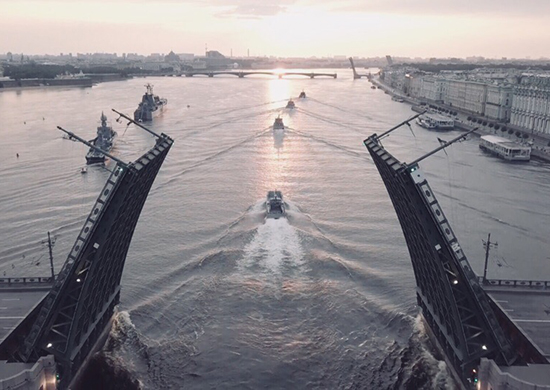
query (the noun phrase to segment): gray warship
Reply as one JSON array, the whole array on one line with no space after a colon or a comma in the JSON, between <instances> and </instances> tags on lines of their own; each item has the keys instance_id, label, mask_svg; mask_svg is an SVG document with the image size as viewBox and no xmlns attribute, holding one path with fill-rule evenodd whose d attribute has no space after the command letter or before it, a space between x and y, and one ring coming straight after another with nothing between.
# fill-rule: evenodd
<instances>
[{"instance_id":1,"label":"gray warship","mask_svg":"<svg viewBox=\"0 0 550 390\"><path fill-rule=\"evenodd\" d=\"M92 144L103 151L108 152L112 149L114 140L117 134L111 127L107 125L107 118L102 112L101 117L101 125L97 129L97 134L96 138L90 141ZM97 150L92 148L90 148L86 156L87 164L103 163L105 160L105 155Z\"/></svg>"},{"instance_id":2,"label":"gray warship","mask_svg":"<svg viewBox=\"0 0 550 390\"><path fill-rule=\"evenodd\" d=\"M134 120L139 122L152 121L154 116L163 111L168 102L166 98L159 98L159 96L153 94L153 85L147 84L145 86L147 90L137 108L134 113Z\"/></svg>"}]
</instances>

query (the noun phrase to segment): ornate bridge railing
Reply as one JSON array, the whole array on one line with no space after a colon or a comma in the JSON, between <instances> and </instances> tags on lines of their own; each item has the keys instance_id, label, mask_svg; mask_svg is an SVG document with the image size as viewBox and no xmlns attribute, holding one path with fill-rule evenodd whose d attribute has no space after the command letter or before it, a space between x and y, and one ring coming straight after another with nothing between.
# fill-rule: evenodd
<instances>
[{"instance_id":1,"label":"ornate bridge railing","mask_svg":"<svg viewBox=\"0 0 550 390\"><path fill-rule=\"evenodd\" d=\"M496 279L487 279L484 284L483 277L478 277L479 283L494 287L498 286L509 287L521 287L533 289L541 289L543 290L550 289L550 281L530 280L518 280Z\"/></svg>"}]
</instances>

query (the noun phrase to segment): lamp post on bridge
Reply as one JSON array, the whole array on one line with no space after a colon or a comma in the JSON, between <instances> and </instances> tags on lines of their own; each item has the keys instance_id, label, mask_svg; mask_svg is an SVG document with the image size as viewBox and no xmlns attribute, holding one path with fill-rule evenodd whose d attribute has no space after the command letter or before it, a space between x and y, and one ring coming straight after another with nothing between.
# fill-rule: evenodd
<instances>
[{"instance_id":1,"label":"lamp post on bridge","mask_svg":"<svg viewBox=\"0 0 550 390\"><path fill-rule=\"evenodd\" d=\"M486 249L485 254L484 272L482 281L484 285L487 284L487 280L486 276L487 276L488 261L490 249L492 247L497 247L498 243L497 242L491 243L490 239L491 235L489 232L487 240L488 241L482 240L484 248Z\"/></svg>"}]
</instances>

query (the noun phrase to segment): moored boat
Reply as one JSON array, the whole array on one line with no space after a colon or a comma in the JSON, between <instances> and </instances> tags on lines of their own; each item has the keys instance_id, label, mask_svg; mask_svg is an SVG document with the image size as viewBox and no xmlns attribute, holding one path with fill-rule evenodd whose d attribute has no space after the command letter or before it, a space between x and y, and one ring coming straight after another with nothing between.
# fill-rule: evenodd
<instances>
[{"instance_id":1,"label":"moored boat","mask_svg":"<svg viewBox=\"0 0 550 390\"><path fill-rule=\"evenodd\" d=\"M105 152L109 152L113 146L114 140L117 134L112 128L113 127L107 125L107 118L102 112L101 119L101 125L97 129L97 134L96 138L90 141L95 146ZM105 155L99 151L93 148L90 148L86 156L87 164L102 163L105 161Z\"/></svg>"},{"instance_id":2,"label":"moored boat","mask_svg":"<svg viewBox=\"0 0 550 390\"><path fill-rule=\"evenodd\" d=\"M521 145L508 139L492 135L485 135L480 138L479 148L498 157L508 161L530 161L531 147L526 145Z\"/></svg>"},{"instance_id":3,"label":"moored boat","mask_svg":"<svg viewBox=\"0 0 550 390\"><path fill-rule=\"evenodd\" d=\"M277 219L281 217L286 215L286 212L282 194L281 191L269 191L267 195L266 206L266 218L273 218Z\"/></svg>"},{"instance_id":4,"label":"moored boat","mask_svg":"<svg viewBox=\"0 0 550 390\"><path fill-rule=\"evenodd\" d=\"M431 113L425 113L417 118L416 121L417 124L429 130L444 131L453 130L455 125L454 119L439 114Z\"/></svg>"},{"instance_id":5,"label":"moored boat","mask_svg":"<svg viewBox=\"0 0 550 390\"><path fill-rule=\"evenodd\" d=\"M161 98L153 93L153 85L147 83L146 88L146 92L143 96L142 99L134 113L134 120L139 122L152 121L154 116L158 115L164 108L167 104L167 99Z\"/></svg>"}]
</instances>

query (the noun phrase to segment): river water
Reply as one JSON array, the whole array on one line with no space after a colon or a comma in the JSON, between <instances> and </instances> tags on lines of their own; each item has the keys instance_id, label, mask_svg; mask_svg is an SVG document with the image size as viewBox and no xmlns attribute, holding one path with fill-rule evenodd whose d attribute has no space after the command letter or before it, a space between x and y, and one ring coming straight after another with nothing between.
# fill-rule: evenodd
<instances>
[{"instance_id":1,"label":"river water","mask_svg":"<svg viewBox=\"0 0 550 390\"><path fill-rule=\"evenodd\" d=\"M62 138L58 125L91 140L103 110L119 135L112 153L123 160L134 160L154 144L152 136L134 126L116 122L111 107L131 115L150 81L156 93L169 101L166 111L150 126L176 140L154 184L135 231L123 274L121 304L104 357L121 372L126 372L144 388L326 389L451 388L444 364L433 357L417 317L414 277L401 229L384 186L361 140L374 132L380 133L414 114L408 105L395 102L364 80L354 80L349 70L338 70L338 79L276 79L267 77L151 78L99 84L91 88L44 89L0 92L0 186L0 271L7 276L49 275L47 251L42 241L49 229L55 238L55 267L59 270L113 164L90 167L86 176L80 173L87 147ZM446 213L475 271L482 274L484 249L481 242L489 232L498 245L491 253L488 272L491 278L549 279L550 165L535 161L520 165L510 165L481 153L474 138L454 145L420 164ZM409 161L438 146L437 135L448 140L460 133L436 134L412 124L412 132L404 127L385 140L384 146L401 161ZM281 190L288 205L288 218L265 221L263 203L268 190ZM271 125L279 113L288 128L282 136L272 134ZM292 111L283 109L291 96L298 107ZM296 99L302 89L308 98Z\"/></svg>"}]
</instances>

